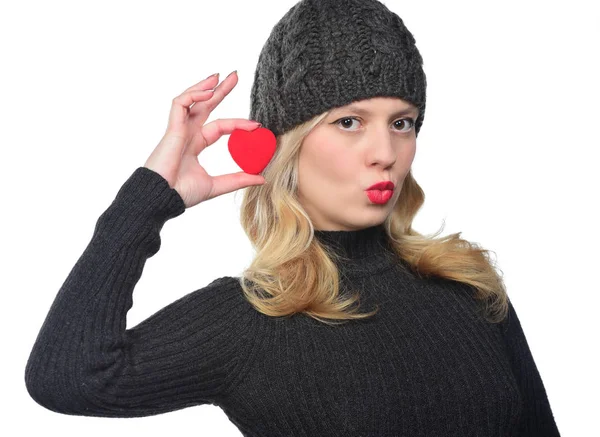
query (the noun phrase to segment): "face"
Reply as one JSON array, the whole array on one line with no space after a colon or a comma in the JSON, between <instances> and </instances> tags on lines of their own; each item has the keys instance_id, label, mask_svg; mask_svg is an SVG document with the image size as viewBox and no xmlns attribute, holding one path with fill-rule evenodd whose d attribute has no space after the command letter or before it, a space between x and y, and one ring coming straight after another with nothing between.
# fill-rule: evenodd
<instances>
[{"instance_id":1,"label":"face","mask_svg":"<svg viewBox=\"0 0 600 437\"><path fill-rule=\"evenodd\" d=\"M316 230L357 230L381 224L392 211L400 193L404 179L411 167L416 151L416 138L414 126L418 113L416 106L402 99L389 97L376 97L354 102L346 106L334 108L326 118L309 133L300 148L298 173L299 181L298 193L300 202L308 213ZM395 185L392 192L375 190L369 198L367 189L376 183L389 180Z\"/></svg>"}]
</instances>

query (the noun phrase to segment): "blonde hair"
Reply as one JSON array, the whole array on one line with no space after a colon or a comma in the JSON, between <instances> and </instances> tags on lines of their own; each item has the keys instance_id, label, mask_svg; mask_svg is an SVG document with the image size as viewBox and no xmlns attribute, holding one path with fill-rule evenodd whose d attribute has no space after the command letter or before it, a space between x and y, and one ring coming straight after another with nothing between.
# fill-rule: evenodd
<instances>
[{"instance_id":1,"label":"blonde hair","mask_svg":"<svg viewBox=\"0 0 600 437\"><path fill-rule=\"evenodd\" d=\"M299 152L304 139L329 113L325 112L278 137L276 152L263 173L266 183L245 188L240 216L241 224L257 253L251 263L241 274L240 284L247 299L257 311L269 316L282 317L303 313L326 324L338 324L323 319L343 321L372 317L379 309L366 313L358 313L358 307L350 308L360 300L358 291L345 298L340 297L340 275L337 267L339 259L336 254L314 237L314 225L297 199ZM467 284L475 292L474 297L485 304L485 317L489 322L500 323L508 313L508 300L504 285L487 250L460 238L460 232L436 239L443 228L433 235L425 236L411 229L413 220L424 201L424 193L409 171L404 181L401 192L394 208L384 223L384 227L394 252L421 278L435 276Z\"/></svg>"}]
</instances>

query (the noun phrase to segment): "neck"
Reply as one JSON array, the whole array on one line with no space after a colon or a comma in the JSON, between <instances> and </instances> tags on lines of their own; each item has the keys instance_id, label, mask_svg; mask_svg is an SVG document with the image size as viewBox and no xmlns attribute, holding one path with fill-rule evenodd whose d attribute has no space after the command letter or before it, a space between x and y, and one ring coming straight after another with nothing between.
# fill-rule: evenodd
<instances>
[{"instance_id":1,"label":"neck","mask_svg":"<svg viewBox=\"0 0 600 437\"><path fill-rule=\"evenodd\" d=\"M316 239L322 244L333 251L341 257L338 267L347 274L352 276L359 275L371 274L389 267L398 262L397 256L388 244L388 237L383 224L352 231L337 231L315 230L314 234Z\"/></svg>"}]
</instances>

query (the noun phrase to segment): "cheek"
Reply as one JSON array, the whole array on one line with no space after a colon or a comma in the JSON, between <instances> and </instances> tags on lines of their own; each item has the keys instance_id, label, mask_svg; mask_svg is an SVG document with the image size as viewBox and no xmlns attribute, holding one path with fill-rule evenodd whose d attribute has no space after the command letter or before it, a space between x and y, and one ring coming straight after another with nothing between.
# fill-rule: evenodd
<instances>
[{"instance_id":1,"label":"cheek","mask_svg":"<svg viewBox=\"0 0 600 437\"><path fill-rule=\"evenodd\" d=\"M331 168L333 172L334 172L338 179L345 181L352 180L356 180L358 173L357 168L357 164L350 155L340 155L331 158Z\"/></svg>"},{"instance_id":2,"label":"cheek","mask_svg":"<svg viewBox=\"0 0 600 437\"><path fill-rule=\"evenodd\" d=\"M410 147L406 147L406 155L405 160L409 162L410 164L414 160L416 153L416 141L413 141L410 145Z\"/></svg>"},{"instance_id":3,"label":"cheek","mask_svg":"<svg viewBox=\"0 0 600 437\"><path fill-rule=\"evenodd\" d=\"M317 149L311 150L312 153L308 154L306 164L312 168L312 173L318 172L324 179L328 179L334 181L342 181L355 174L354 168L356 164L352 160L351 156L347 153L344 153L333 145L322 145Z\"/></svg>"}]
</instances>

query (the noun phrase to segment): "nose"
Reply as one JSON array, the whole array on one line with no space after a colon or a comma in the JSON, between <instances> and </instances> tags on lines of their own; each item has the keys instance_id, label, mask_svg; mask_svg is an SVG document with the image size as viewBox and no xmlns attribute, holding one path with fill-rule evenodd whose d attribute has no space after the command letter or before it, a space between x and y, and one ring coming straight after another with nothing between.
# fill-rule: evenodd
<instances>
[{"instance_id":1,"label":"nose","mask_svg":"<svg viewBox=\"0 0 600 437\"><path fill-rule=\"evenodd\" d=\"M370 141L372 147L370 148L369 165L379 165L385 168L391 167L396 162L398 153L397 148L399 144L393 133L389 132L388 128L383 129L376 129Z\"/></svg>"}]
</instances>

